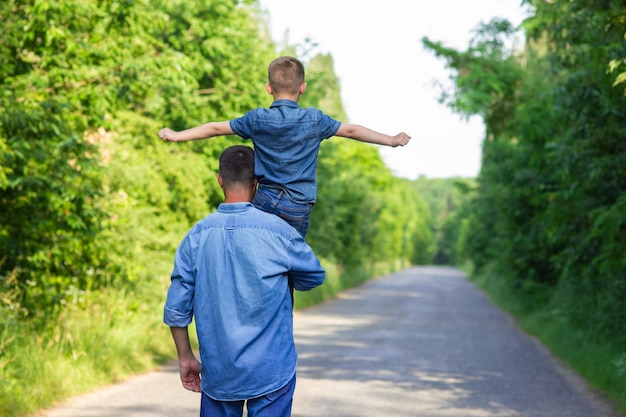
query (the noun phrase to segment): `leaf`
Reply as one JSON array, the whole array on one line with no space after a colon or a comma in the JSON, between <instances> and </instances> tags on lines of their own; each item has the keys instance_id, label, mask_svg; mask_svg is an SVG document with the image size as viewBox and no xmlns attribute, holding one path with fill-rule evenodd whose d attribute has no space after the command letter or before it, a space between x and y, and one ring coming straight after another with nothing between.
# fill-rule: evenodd
<instances>
[{"instance_id":1,"label":"leaf","mask_svg":"<svg viewBox=\"0 0 626 417\"><path fill-rule=\"evenodd\" d=\"M619 85L620 84L626 82L626 72L619 73L612 85L613 86Z\"/></svg>"}]
</instances>

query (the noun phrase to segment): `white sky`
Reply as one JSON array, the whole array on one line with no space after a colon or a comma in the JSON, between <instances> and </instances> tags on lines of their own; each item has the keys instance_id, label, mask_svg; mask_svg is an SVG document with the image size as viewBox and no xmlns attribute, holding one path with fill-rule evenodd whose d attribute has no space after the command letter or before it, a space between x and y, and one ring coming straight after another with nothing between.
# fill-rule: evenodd
<instances>
[{"instance_id":1,"label":"white sky","mask_svg":"<svg viewBox=\"0 0 626 417\"><path fill-rule=\"evenodd\" d=\"M421 40L424 36L457 49L465 49L477 25L497 17L506 18L518 25L525 16L519 0L388 0L260 0L261 7L268 11L272 36L279 43L287 36L290 44L304 43L306 37L319 45L313 52L332 53L335 65L335 71L339 78L343 103L350 123L360 124L383 133L394 134L404 131L413 137L408 146L395 148L379 147L383 159L395 175L411 179L424 175L430 178L441 178L457 176L471 177L476 176L480 168L481 145L484 134L482 119L475 117L466 122L437 101L440 90L432 85L434 80L446 83L450 74L444 67L444 62L422 47Z\"/></svg>"}]
</instances>

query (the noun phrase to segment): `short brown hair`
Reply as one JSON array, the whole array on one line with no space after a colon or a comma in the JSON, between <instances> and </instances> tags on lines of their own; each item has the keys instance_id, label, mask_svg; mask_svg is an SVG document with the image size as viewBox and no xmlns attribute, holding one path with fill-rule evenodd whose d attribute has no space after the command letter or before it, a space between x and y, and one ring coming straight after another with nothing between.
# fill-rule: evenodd
<instances>
[{"instance_id":1,"label":"short brown hair","mask_svg":"<svg viewBox=\"0 0 626 417\"><path fill-rule=\"evenodd\" d=\"M301 86L305 79L305 72L303 64L296 58L289 56L282 56L272 61L268 68L268 81L274 91L280 93L284 93L297 94Z\"/></svg>"},{"instance_id":2,"label":"short brown hair","mask_svg":"<svg viewBox=\"0 0 626 417\"><path fill-rule=\"evenodd\" d=\"M254 152L252 148L242 145L237 145L226 148L219 157L219 172L222 178L224 186L228 187L235 184L252 185L255 179L254 170Z\"/></svg>"}]
</instances>

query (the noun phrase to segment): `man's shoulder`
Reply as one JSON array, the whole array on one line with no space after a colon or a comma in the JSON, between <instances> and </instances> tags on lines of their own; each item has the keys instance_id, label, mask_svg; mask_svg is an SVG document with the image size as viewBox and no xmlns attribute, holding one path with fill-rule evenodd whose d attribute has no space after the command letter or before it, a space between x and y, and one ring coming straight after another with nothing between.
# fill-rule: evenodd
<instances>
[{"instance_id":1,"label":"man's shoulder","mask_svg":"<svg viewBox=\"0 0 626 417\"><path fill-rule=\"evenodd\" d=\"M277 233L283 235L288 238L292 238L294 233L298 232L284 220L277 215L262 210L251 204L245 205L237 205L238 210L240 217L234 222L239 226L245 226L254 229L263 229L269 232ZM207 216L198 223L202 227L213 227L223 224L228 216L229 212L218 209L219 210ZM224 208L224 204L219 207Z\"/></svg>"},{"instance_id":2,"label":"man's shoulder","mask_svg":"<svg viewBox=\"0 0 626 417\"><path fill-rule=\"evenodd\" d=\"M218 212L217 211L207 215L203 218L197 221L191 228L188 233L189 234L193 234L198 232L205 228L212 223L216 216Z\"/></svg>"},{"instance_id":3,"label":"man's shoulder","mask_svg":"<svg viewBox=\"0 0 626 417\"><path fill-rule=\"evenodd\" d=\"M277 215L269 213L258 208L251 204L241 205L221 205L218 210L206 216L195 224L189 232L189 235L194 235L213 228L221 228L231 224L234 227L243 227L254 230L263 231L270 233L278 234L288 239L292 239L299 236L298 232L284 220ZM236 219L230 215L237 213Z\"/></svg>"},{"instance_id":4,"label":"man's shoulder","mask_svg":"<svg viewBox=\"0 0 626 417\"><path fill-rule=\"evenodd\" d=\"M250 219L253 221L248 225L254 228L263 229L268 233L279 235L288 240L298 239L300 236L296 229L277 215L262 210L255 207L250 208Z\"/></svg>"},{"instance_id":5,"label":"man's shoulder","mask_svg":"<svg viewBox=\"0 0 626 417\"><path fill-rule=\"evenodd\" d=\"M266 224L275 226L280 228L284 228L289 231L294 228L288 224L285 220L281 219L278 215L269 213L254 206L249 209L252 215L256 216L260 219Z\"/></svg>"}]
</instances>

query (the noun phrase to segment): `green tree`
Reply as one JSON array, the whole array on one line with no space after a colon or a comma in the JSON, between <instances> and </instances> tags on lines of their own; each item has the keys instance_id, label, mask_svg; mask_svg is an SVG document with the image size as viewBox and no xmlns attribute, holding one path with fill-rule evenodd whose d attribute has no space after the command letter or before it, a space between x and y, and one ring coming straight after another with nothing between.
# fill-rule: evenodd
<instances>
[{"instance_id":1,"label":"green tree","mask_svg":"<svg viewBox=\"0 0 626 417\"><path fill-rule=\"evenodd\" d=\"M475 191L475 179L463 178L430 179L423 176L411 182L411 188L427 202L432 216L432 233L436 242L437 250L434 256L430 261L439 264L459 265L463 262L466 256L463 250L462 235L462 228L467 216L468 206Z\"/></svg>"},{"instance_id":2,"label":"green tree","mask_svg":"<svg viewBox=\"0 0 626 417\"><path fill-rule=\"evenodd\" d=\"M118 192L108 180L102 150L107 147L106 141L119 138L115 129L124 129L139 136L140 141L156 141L155 130L138 132L132 125L146 117L177 127L219 117L226 119L242 109L261 104L266 65L273 53L271 43L259 43L260 22L252 6L256 3L219 0L187 2L143 1L130 2L69 0L60 2L10 0L0 5L4 19L0 52L0 82L5 92L0 99L1 189L0 250L5 258L0 269L0 275L18 274L12 285L19 287L28 312L45 314L46 306L54 306L77 290L96 287L133 276L131 262L120 264L109 261L109 248L124 240L102 229L111 225L107 192ZM199 209L188 210L185 201L175 200L169 207L187 214L188 221L198 216ZM200 154L214 156L219 142L186 147ZM181 170L166 183L171 190L186 181L182 174L195 175ZM118 115L122 111L136 116L123 117L131 126L119 126ZM101 240L103 232L113 240ZM146 195L149 203L154 196Z\"/></svg>"},{"instance_id":3,"label":"green tree","mask_svg":"<svg viewBox=\"0 0 626 417\"><path fill-rule=\"evenodd\" d=\"M623 5L615 2L597 2L577 0L571 2L535 3L536 14L529 24L529 35L534 39L545 39L547 46L546 59L552 72L559 77L553 88L554 120L558 130L546 147L554 165L553 171L557 186L543 216L551 228L551 236L560 251L552 259L561 273L559 291L567 303L567 309L572 320L583 326L594 329L598 337L614 339L626 319L626 312L619 305L626 295L624 222L617 219L625 213L623 203L626 193L626 172L623 168L626 149L624 139L624 120L621 110L626 104L626 99L620 86L620 74L611 70L615 61L626 56L624 37L626 22ZM618 337L622 345L626 345L626 337Z\"/></svg>"},{"instance_id":4,"label":"green tree","mask_svg":"<svg viewBox=\"0 0 626 417\"><path fill-rule=\"evenodd\" d=\"M473 238L466 243L477 269L492 264L520 293L530 295L538 306L556 305L569 321L590 330L594 337L624 345L626 341L617 330L626 320L626 311L618 305L626 294L623 220L626 177L622 162L626 151L622 110L625 104L618 64L626 53L624 38L626 23L622 5L615 2L571 1L529 1L536 13L524 23L527 39L525 50L519 54L509 50L501 39L511 33L510 26L495 21L480 29L467 51L455 51L426 39L424 44L446 60L454 73L455 89L442 99L459 112L484 116L487 134L483 147L483 159L476 196L472 201L470 228Z\"/></svg>"}]
</instances>

